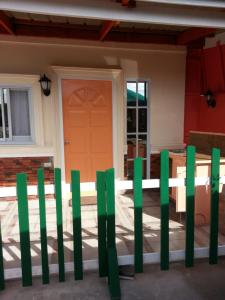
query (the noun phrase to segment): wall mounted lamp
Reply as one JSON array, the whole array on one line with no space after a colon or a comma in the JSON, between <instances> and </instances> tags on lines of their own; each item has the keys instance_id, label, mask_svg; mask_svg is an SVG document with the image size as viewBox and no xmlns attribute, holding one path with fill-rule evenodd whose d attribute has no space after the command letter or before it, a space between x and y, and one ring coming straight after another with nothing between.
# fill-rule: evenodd
<instances>
[{"instance_id":1,"label":"wall mounted lamp","mask_svg":"<svg viewBox=\"0 0 225 300\"><path fill-rule=\"evenodd\" d=\"M216 106L216 101L212 92L209 88L207 91L200 95L203 96L204 96L207 104L209 108L210 107L215 108Z\"/></svg>"},{"instance_id":2,"label":"wall mounted lamp","mask_svg":"<svg viewBox=\"0 0 225 300\"><path fill-rule=\"evenodd\" d=\"M42 75L39 81L41 86L42 91L45 96L49 96L51 92L51 81L44 73L43 77Z\"/></svg>"}]
</instances>

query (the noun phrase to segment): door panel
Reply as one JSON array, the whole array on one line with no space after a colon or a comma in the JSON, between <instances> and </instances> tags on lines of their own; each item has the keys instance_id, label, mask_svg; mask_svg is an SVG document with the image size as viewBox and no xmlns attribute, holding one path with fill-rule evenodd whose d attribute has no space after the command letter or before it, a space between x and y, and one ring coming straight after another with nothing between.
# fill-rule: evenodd
<instances>
[{"instance_id":1,"label":"door panel","mask_svg":"<svg viewBox=\"0 0 225 300\"><path fill-rule=\"evenodd\" d=\"M64 130L65 148L64 146L65 154L66 181L70 183L70 172L73 168L81 171L81 182L96 181L96 170L104 170L113 166L112 151L112 85L111 81L85 80L77 80L64 79L62 83L63 115Z\"/></svg>"}]
</instances>

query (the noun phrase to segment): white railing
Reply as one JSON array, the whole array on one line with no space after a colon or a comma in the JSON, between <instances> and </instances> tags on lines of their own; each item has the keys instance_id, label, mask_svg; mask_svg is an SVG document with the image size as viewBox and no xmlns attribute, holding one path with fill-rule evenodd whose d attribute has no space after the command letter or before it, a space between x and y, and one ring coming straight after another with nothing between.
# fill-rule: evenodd
<instances>
[{"instance_id":1,"label":"white railing","mask_svg":"<svg viewBox=\"0 0 225 300\"><path fill-rule=\"evenodd\" d=\"M115 189L117 192L123 190L133 190L133 180L115 180ZM160 179L148 179L142 181L142 189L160 188ZM16 196L16 187L0 187L0 197L12 197ZM169 187L178 187L185 186L185 178L169 178ZM95 182L87 182L85 183L81 183L81 192L90 192L95 191L96 187ZM210 177L195 177L195 186L208 186L210 183ZM37 185L28 185L28 196L37 196ZM54 194L54 184L49 184L45 186L45 194ZM65 182L62 182L62 193L66 193L70 192L70 184L66 184ZM225 175L220 178L220 184L225 184Z\"/></svg>"}]
</instances>

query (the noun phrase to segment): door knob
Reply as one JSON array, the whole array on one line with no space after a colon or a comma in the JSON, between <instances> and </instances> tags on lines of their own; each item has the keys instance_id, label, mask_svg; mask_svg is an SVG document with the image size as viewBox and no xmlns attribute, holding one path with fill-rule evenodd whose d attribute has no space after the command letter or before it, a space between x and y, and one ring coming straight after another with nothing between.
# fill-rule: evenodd
<instances>
[{"instance_id":1,"label":"door knob","mask_svg":"<svg viewBox=\"0 0 225 300\"><path fill-rule=\"evenodd\" d=\"M69 145L70 143L70 141L69 140L65 140L64 143L64 145Z\"/></svg>"}]
</instances>

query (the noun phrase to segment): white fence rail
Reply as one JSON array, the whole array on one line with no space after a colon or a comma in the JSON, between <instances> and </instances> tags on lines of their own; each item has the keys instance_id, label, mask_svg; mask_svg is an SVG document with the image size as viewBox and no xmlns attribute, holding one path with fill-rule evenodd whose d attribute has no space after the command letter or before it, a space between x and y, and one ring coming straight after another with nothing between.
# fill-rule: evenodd
<instances>
[{"instance_id":1,"label":"white fence rail","mask_svg":"<svg viewBox=\"0 0 225 300\"><path fill-rule=\"evenodd\" d=\"M129 190L133 190L133 181L129 180L115 180L115 187L116 191ZM160 188L160 179L148 179L142 181L142 185L143 189ZM16 187L0 187L0 197L16 197ZM186 178L169 178L169 187L178 187L185 186ZM81 183L81 192L91 192L96 190L96 186L95 182L88 182L86 183ZM210 183L210 177L195 177L195 186L208 186ZM28 196L37 196L37 185L28 185ZM54 194L54 184L49 184L45 186L45 194ZM66 184L62 181L62 190L64 194L70 192L70 184ZM225 175L220 178L220 183L221 185L225 184Z\"/></svg>"}]
</instances>

